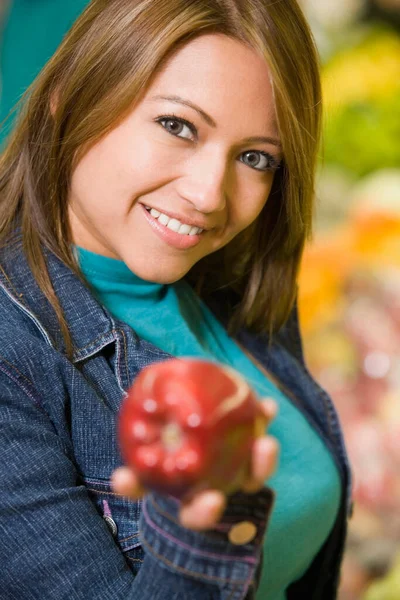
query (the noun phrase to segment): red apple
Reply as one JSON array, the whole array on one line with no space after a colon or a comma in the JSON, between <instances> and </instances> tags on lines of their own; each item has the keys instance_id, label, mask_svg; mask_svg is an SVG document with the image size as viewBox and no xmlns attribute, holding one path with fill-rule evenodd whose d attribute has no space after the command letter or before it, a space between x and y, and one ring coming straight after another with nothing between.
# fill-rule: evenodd
<instances>
[{"instance_id":1,"label":"red apple","mask_svg":"<svg viewBox=\"0 0 400 600\"><path fill-rule=\"evenodd\" d=\"M172 359L164 362L153 364L143 369L128 392L120 411L118 429L121 452L124 460L134 471L143 487L181 498L187 494L207 488L218 489L228 494L240 489L249 473L252 446L256 438L265 434L267 420L255 394L241 375L231 368L203 360L185 359Z\"/></svg>"}]
</instances>

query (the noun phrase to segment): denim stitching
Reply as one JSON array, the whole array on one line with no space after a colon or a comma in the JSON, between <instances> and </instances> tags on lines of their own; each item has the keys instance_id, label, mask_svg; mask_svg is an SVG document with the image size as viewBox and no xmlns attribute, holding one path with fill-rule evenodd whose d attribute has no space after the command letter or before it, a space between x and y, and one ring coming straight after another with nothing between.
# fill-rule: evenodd
<instances>
[{"instance_id":1,"label":"denim stitching","mask_svg":"<svg viewBox=\"0 0 400 600\"><path fill-rule=\"evenodd\" d=\"M146 520L149 526L156 530L160 535L171 541L179 546L188 550L194 554L201 556L205 556L209 558L216 559L222 559L233 562L238 559L232 556L214 553L198 550L187 544L181 542L180 540L169 534L156 525L149 515L147 511L146 505L144 502L143 507L143 513ZM253 557L249 556L245 556L240 558L241 561L254 565L257 564L257 559Z\"/></svg>"},{"instance_id":2,"label":"denim stitching","mask_svg":"<svg viewBox=\"0 0 400 600\"><path fill-rule=\"evenodd\" d=\"M142 559L134 558L127 556L124 558L126 558L132 562L144 563L143 562L145 561Z\"/></svg>"},{"instance_id":3,"label":"denim stitching","mask_svg":"<svg viewBox=\"0 0 400 600\"><path fill-rule=\"evenodd\" d=\"M143 544L158 560L171 567L175 571L182 572L183 574L190 575L203 580L213 580L217 582L226 583L231 583L231 578L223 578L211 575L203 575L198 573L179 566L165 558L164 556L157 553L151 545L147 541L143 539ZM238 580L237 585L241 584L245 585L247 583L243 580Z\"/></svg>"},{"instance_id":4,"label":"denim stitching","mask_svg":"<svg viewBox=\"0 0 400 600\"><path fill-rule=\"evenodd\" d=\"M10 301L19 308L22 312L28 316L30 320L34 323L48 344L49 346L53 347L53 343L48 333L42 325L41 323L31 310L29 310L28 306L21 300L22 296L15 292L15 297L5 284L0 286Z\"/></svg>"},{"instance_id":5,"label":"denim stitching","mask_svg":"<svg viewBox=\"0 0 400 600\"><path fill-rule=\"evenodd\" d=\"M235 585L232 589L231 593L227 599L228 600L232 600L236 594L240 587L239 585ZM247 585L245 584L244 584L245 586Z\"/></svg>"},{"instance_id":6,"label":"denim stitching","mask_svg":"<svg viewBox=\"0 0 400 600\"><path fill-rule=\"evenodd\" d=\"M164 511L158 504L154 499L152 496L148 496L147 500L150 501L154 508L163 516L170 521L179 526L180 526L180 524L178 520L177 520L169 514Z\"/></svg>"},{"instance_id":7,"label":"denim stitching","mask_svg":"<svg viewBox=\"0 0 400 600\"><path fill-rule=\"evenodd\" d=\"M21 384L17 378L16 378L9 372L0 364L0 370L3 372L26 394L39 409L47 415L38 399L37 399L22 385Z\"/></svg>"},{"instance_id":8,"label":"denim stitching","mask_svg":"<svg viewBox=\"0 0 400 600\"><path fill-rule=\"evenodd\" d=\"M2 356L0 354L0 360L1 360L8 365L14 369L19 375L19 376L25 380L33 387L33 382L17 369L13 364L8 361Z\"/></svg>"},{"instance_id":9,"label":"denim stitching","mask_svg":"<svg viewBox=\"0 0 400 600\"><path fill-rule=\"evenodd\" d=\"M116 334L116 375L119 387L121 391L124 391L123 388L121 376L120 357L121 359L120 341L118 333L119 330L115 330Z\"/></svg>"},{"instance_id":10,"label":"denim stitching","mask_svg":"<svg viewBox=\"0 0 400 600\"><path fill-rule=\"evenodd\" d=\"M105 332L107 333L102 334L93 340L85 346L84 346L80 348L76 349L76 353L78 353L89 348L104 338L109 337L110 333L116 335L116 333L117 333L115 329L113 329L109 332Z\"/></svg>"},{"instance_id":11,"label":"denim stitching","mask_svg":"<svg viewBox=\"0 0 400 600\"><path fill-rule=\"evenodd\" d=\"M4 277L9 285L11 289L18 298L22 298L22 295L19 294L15 288L12 282L9 278L7 274L4 270L1 264L0 265L0 269ZM20 300L21 304L23 304L26 306L24 301L22 300Z\"/></svg>"},{"instance_id":12,"label":"denim stitching","mask_svg":"<svg viewBox=\"0 0 400 600\"><path fill-rule=\"evenodd\" d=\"M125 497L121 494L118 494L114 492L111 492L99 490L87 487L86 489L94 493L99 494L110 495L116 497L123 498Z\"/></svg>"},{"instance_id":13,"label":"denim stitching","mask_svg":"<svg viewBox=\"0 0 400 600\"><path fill-rule=\"evenodd\" d=\"M102 485L107 487L111 487L110 483L108 481L92 478L85 478L85 480L86 482L95 484Z\"/></svg>"},{"instance_id":14,"label":"denim stitching","mask_svg":"<svg viewBox=\"0 0 400 600\"><path fill-rule=\"evenodd\" d=\"M139 536L139 532L137 532L127 537L119 539L119 541L120 543L128 541Z\"/></svg>"},{"instance_id":15,"label":"denim stitching","mask_svg":"<svg viewBox=\"0 0 400 600\"><path fill-rule=\"evenodd\" d=\"M123 338L124 348L125 363L126 375L126 379L128 382L130 378L129 375L129 366L127 356L128 354L127 349L126 336L124 331L123 330L123 329L118 330L121 332Z\"/></svg>"},{"instance_id":16,"label":"denim stitching","mask_svg":"<svg viewBox=\"0 0 400 600\"><path fill-rule=\"evenodd\" d=\"M249 576L245 584L246 592L246 597L248 592L248 591L250 588L250 587L254 582L254 578L256 569L252 570L250 570Z\"/></svg>"}]
</instances>

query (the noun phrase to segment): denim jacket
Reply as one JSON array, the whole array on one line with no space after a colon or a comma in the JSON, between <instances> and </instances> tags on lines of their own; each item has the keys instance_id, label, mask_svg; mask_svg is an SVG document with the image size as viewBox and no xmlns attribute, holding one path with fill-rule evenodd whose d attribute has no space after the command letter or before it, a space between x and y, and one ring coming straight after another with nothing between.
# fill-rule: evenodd
<instances>
[{"instance_id":1,"label":"denim jacket","mask_svg":"<svg viewBox=\"0 0 400 600\"><path fill-rule=\"evenodd\" d=\"M1 440L0 549L1 564L0 597L9 600L88 600L92 599L131 600L249 600L254 599L261 573L263 540L268 534L268 519L273 506L273 492L266 486L257 494L232 494L220 523L212 530L197 532L184 528L177 518L179 502L171 496L149 493L143 500L133 501L113 493L109 482L112 471L122 464L116 437L116 420L121 401L140 370L151 363L168 359L170 355L139 337L129 326L114 319L104 307L100 306L84 283L54 255L47 252L48 271L72 333L73 359L68 360L56 314L36 283L17 239L0 252L0 388ZM269 371L322 437L337 464L342 480L342 497L337 519L328 539L303 577L288 588L287 600L328 600L336 598L348 520L351 510L351 474L338 418L330 398L315 382L305 367L296 309L269 348L267 337L241 330L236 340ZM258 531L253 540L241 545L230 542L229 530L245 520L254 522ZM232 299L221 291L208 305L225 325Z\"/></svg>"}]
</instances>

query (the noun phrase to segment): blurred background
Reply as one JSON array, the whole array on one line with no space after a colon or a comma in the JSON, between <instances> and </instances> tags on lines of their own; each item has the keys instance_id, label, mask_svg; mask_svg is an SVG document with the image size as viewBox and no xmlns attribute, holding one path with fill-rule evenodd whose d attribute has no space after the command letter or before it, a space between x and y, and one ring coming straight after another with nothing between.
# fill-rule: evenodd
<instances>
[{"instance_id":1,"label":"blurred background","mask_svg":"<svg viewBox=\"0 0 400 600\"><path fill-rule=\"evenodd\" d=\"M301 270L299 308L308 368L333 398L340 416L353 469L355 506L349 532L339 600L400 600L400 0L300 0L314 33L321 56L325 110L324 143L318 174L314 240L307 246ZM0 72L1 76L0 121L4 120L23 92L58 45L64 34L88 0L0 0ZM0 129L0 143L11 126L10 121Z\"/></svg>"},{"instance_id":2,"label":"blurred background","mask_svg":"<svg viewBox=\"0 0 400 600\"><path fill-rule=\"evenodd\" d=\"M333 398L342 422L353 471L355 507L351 521L339 600L400 600L400 0L300 0L314 33L321 54L325 113L323 154L321 158L318 179L315 236L305 253L300 278L300 314L308 368Z\"/></svg>"}]
</instances>

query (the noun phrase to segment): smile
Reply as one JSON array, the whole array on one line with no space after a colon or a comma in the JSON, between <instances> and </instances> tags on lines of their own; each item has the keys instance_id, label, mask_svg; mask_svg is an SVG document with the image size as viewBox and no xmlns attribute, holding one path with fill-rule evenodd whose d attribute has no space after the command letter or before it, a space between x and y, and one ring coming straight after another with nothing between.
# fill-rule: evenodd
<instances>
[{"instance_id":1,"label":"smile","mask_svg":"<svg viewBox=\"0 0 400 600\"><path fill-rule=\"evenodd\" d=\"M197 235L203 232L203 229L196 226L192 226L188 224L185 224L174 218L169 217L165 214L158 211L156 209L145 206L145 208L151 215L154 218L163 225L169 229L173 231L182 235L188 235L190 236Z\"/></svg>"},{"instance_id":2,"label":"smile","mask_svg":"<svg viewBox=\"0 0 400 600\"><path fill-rule=\"evenodd\" d=\"M190 249L198 245L209 232L191 224L187 224L181 223L178 219L170 217L153 208L140 205L146 220L151 227L152 231L165 243L171 247L182 251Z\"/></svg>"}]
</instances>

